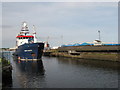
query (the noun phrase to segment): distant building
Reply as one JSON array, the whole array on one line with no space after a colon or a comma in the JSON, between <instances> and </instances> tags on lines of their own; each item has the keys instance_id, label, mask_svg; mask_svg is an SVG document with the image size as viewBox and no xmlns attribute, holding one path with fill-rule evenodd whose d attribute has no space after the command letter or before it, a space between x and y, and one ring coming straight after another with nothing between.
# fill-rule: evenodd
<instances>
[{"instance_id":1,"label":"distant building","mask_svg":"<svg viewBox=\"0 0 120 90\"><path fill-rule=\"evenodd\" d=\"M50 46L48 42L45 42L44 45L44 50L46 50L50 49Z\"/></svg>"},{"instance_id":2,"label":"distant building","mask_svg":"<svg viewBox=\"0 0 120 90\"><path fill-rule=\"evenodd\" d=\"M17 47L12 47L14 48L9 48L9 51L12 51L16 50Z\"/></svg>"},{"instance_id":3,"label":"distant building","mask_svg":"<svg viewBox=\"0 0 120 90\"><path fill-rule=\"evenodd\" d=\"M93 42L95 46L100 45L102 45L102 41L98 40L94 40Z\"/></svg>"},{"instance_id":4,"label":"distant building","mask_svg":"<svg viewBox=\"0 0 120 90\"><path fill-rule=\"evenodd\" d=\"M55 46L50 49L58 49L59 47L60 46Z\"/></svg>"}]
</instances>

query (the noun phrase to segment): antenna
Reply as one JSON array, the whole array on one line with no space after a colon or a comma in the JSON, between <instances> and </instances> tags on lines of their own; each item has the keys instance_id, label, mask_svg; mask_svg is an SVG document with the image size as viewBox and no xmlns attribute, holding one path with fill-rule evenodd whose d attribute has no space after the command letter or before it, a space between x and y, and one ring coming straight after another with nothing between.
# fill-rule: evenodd
<instances>
[{"instance_id":1,"label":"antenna","mask_svg":"<svg viewBox=\"0 0 120 90\"><path fill-rule=\"evenodd\" d=\"M34 24L33 27L33 34L36 34L36 28Z\"/></svg>"},{"instance_id":2,"label":"antenna","mask_svg":"<svg viewBox=\"0 0 120 90\"><path fill-rule=\"evenodd\" d=\"M27 22L24 21L22 24L22 30L28 30Z\"/></svg>"},{"instance_id":3,"label":"antenna","mask_svg":"<svg viewBox=\"0 0 120 90\"><path fill-rule=\"evenodd\" d=\"M23 25L24 28L25 26L26 28L27 24L24 20Z\"/></svg>"},{"instance_id":4,"label":"antenna","mask_svg":"<svg viewBox=\"0 0 120 90\"><path fill-rule=\"evenodd\" d=\"M35 44L37 42L36 31L35 25L33 25L33 30L34 42Z\"/></svg>"}]
</instances>

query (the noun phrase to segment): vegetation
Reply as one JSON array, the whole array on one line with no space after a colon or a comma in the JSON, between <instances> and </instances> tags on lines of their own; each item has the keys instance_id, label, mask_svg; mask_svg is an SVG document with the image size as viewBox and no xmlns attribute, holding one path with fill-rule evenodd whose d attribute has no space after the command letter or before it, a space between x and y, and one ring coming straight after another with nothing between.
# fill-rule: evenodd
<instances>
[{"instance_id":1,"label":"vegetation","mask_svg":"<svg viewBox=\"0 0 120 90\"><path fill-rule=\"evenodd\" d=\"M2 61L2 67L10 65L10 62L4 58L1 58L0 60L0 64Z\"/></svg>"},{"instance_id":2,"label":"vegetation","mask_svg":"<svg viewBox=\"0 0 120 90\"><path fill-rule=\"evenodd\" d=\"M4 51L9 50L9 48L0 48L0 51Z\"/></svg>"},{"instance_id":3,"label":"vegetation","mask_svg":"<svg viewBox=\"0 0 120 90\"><path fill-rule=\"evenodd\" d=\"M2 63L2 59L0 57L0 65Z\"/></svg>"},{"instance_id":4,"label":"vegetation","mask_svg":"<svg viewBox=\"0 0 120 90\"><path fill-rule=\"evenodd\" d=\"M49 53L45 56L49 56L62 57L66 57L73 58L86 59L94 59L101 60L114 61L119 61L120 62L118 58L118 53L116 52L112 53L114 52L80 52L80 55L71 55L70 53L63 51L65 52L60 52L60 51L56 49L57 50L48 50L45 52L43 53L52 52L50 53Z\"/></svg>"},{"instance_id":5,"label":"vegetation","mask_svg":"<svg viewBox=\"0 0 120 90\"><path fill-rule=\"evenodd\" d=\"M9 61L4 58L1 58L2 68L2 86L3 88L6 87L10 86L12 81L12 67Z\"/></svg>"}]
</instances>

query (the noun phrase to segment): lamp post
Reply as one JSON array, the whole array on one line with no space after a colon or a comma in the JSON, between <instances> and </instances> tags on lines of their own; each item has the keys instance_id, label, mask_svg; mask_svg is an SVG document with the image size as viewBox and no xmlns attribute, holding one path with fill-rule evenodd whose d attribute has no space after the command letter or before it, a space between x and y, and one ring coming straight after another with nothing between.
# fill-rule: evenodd
<instances>
[{"instance_id":1,"label":"lamp post","mask_svg":"<svg viewBox=\"0 0 120 90\"><path fill-rule=\"evenodd\" d=\"M101 41L100 35L100 31L98 31L99 35L99 41Z\"/></svg>"}]
</instances>

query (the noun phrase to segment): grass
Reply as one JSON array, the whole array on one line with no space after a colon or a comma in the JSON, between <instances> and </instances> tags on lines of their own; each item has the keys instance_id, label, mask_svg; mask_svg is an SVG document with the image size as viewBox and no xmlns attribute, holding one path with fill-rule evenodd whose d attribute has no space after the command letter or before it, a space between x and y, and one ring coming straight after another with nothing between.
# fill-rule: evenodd
<instances>
[{"instance_id":1,"label":"grass","mask_svg":"<svg viewBox=\"0 0 120 90\"><path fill-rule=\"evenodd\" d=\"M0 65L2 62L2 58L0 58Z\"/></svg>"},{"instance_id":2,"label":"grass","mask_svg":"<svg viewBox=\"0 0 120 90\"><path fill-rule=\"evenodd\" d=\"M10 65L10 62L4 58L0 58L0 65L2 62L2 67Z\"/></svg>"},{"instance_id":3,"label":"grass","mask_svg":"<svg viewBox=\"0 0 120 90\"><path fill-rule=\"evenodd\" d=\"M118 53L116 52L117 53L107 52L103 53L105 52L81 52L80 55L71 55L67 53L63 52L58 52L58 50L51 50L52 54L51 52L50 56L60 57L64 57L77 58L91 59L105 60L110 61L119 61L118 58ZM49 51L50 51L50 50L49 49Z\"/></svg>"}]
</instances>

